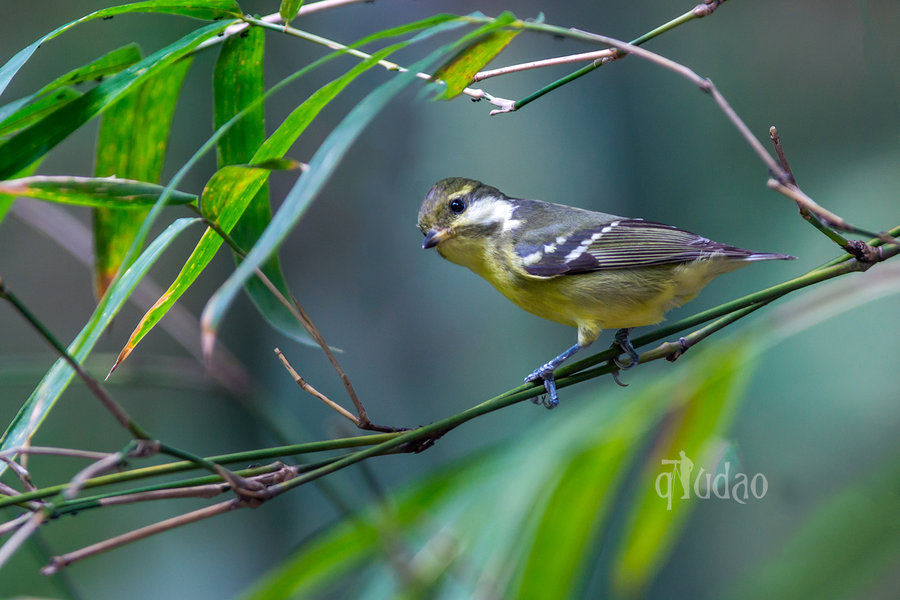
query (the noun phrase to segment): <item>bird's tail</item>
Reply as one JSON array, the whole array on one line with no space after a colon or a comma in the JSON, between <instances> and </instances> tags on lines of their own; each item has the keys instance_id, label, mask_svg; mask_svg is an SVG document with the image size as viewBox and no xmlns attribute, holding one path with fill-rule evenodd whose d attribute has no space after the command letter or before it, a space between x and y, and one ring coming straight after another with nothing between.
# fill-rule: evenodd
<instances>
[{"instance_id":1,"label":"bird's tail","mask_svg":"<svg viewBox=\"0 0 900 600\"><path fill-rule=\"evenodd\" d=\"M744 260L751 261L776 260L793 260L797 258L791 255L774 253L753 253L746 256Z\"/></svg>"}]
</instances>

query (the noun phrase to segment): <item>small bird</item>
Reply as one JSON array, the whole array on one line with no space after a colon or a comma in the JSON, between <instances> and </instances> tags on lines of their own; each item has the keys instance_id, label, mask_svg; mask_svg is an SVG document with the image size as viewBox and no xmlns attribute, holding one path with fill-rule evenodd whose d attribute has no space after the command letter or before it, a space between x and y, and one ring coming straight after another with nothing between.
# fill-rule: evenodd
<instances>
[{"instance_id":1,"label":"small bird","mask_svg":"<svg viewBox=\"0 0 900 600\"><path fill-rule=\"evenodd\" d=\"M794 259L790 255L755 252L723 244L672 226L636 218L627 218L553 203L508 197L496 188L465 178L447 178L436 183L427 194L418 212L418 227L425 236L423 249L435 248L443 258L473 270L519 307L546 319L578 328L578 343L527 375L525 382L542 381L549 398L542 401L547 408L554 408L559 402L553 372L566 360L595 341L603 329L616 328L615 342L632 358L628 367L636 366L639 358L627 336L634 327L661 322L666 312L691 300L715 277L755 261Z\"/></svg>"}]
</instances>

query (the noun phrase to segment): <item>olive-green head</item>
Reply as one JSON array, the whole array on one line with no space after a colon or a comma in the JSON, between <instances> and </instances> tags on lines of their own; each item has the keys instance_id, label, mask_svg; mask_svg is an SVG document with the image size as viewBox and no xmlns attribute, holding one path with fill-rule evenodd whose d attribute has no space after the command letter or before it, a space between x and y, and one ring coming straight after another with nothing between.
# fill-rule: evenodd
<instances>
[{"instance_id":1,"label":"olive-green head","mask_svg":"<svg viewBox=\"0 0 900 600\"><path fill-rule=\"evenodd\" d=\"M432 248L447 240L455 238L469 239L484 237L507 225L512 218L514 206L510 199L497 189L474 180L455 177L441 180L434 185L427 194L418 212L418 228L426 236L422 248Z\"/></svg>"}]
</instances>

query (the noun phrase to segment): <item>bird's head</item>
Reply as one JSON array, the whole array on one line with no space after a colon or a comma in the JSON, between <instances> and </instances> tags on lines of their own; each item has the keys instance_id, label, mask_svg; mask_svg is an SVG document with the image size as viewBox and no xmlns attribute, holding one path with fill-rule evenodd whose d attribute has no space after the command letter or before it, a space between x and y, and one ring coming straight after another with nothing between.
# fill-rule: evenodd
<instances>
[{"instance_id":1,"label":"bird's head","mask_svg":"<svg viewBox=\"0 0 900 600\"><path fill-rule=\"evenodd\" d=\"M418 212L418 227L425 236L423 249L436 247L441 254L447 256L442 245L469 245L502 232L514 229L518 224L513 214L516 207L513 201L497 189L474 180L463 178L447 178L436 183L427 194Z\"/></svg>"}]
</instances>

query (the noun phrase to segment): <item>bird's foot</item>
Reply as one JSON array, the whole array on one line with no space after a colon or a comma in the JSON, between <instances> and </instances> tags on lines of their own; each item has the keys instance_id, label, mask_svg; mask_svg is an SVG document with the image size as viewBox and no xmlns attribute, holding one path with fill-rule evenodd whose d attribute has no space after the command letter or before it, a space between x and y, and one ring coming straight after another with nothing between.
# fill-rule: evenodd
<instances>
[{"instance_id":1,"label":"bird's foot","mask_svg":"<svg viewBox=\"0 0 900 600\"><path fill-rule=\"evenodd\" d=\"M547 363L535 370L524 379L526 383L536 382L540 380L542 381L547 394L543 394L536 397L532 400L534 404L539 404L548 409L553 409L559 404L559 400L553 373L555 366L550 363Z\"/></svg>"},{"instance_id":2,"label":"bird's foot","mask_svg":"<svg viewBox=\"0 0 900 600\"><path fill-rule=\"evenodd\" d=\"M621 387L628 387L628 384L626 383L621 382L618 376L619 372L619 370L614 370L610 372L610 373L616 384Z\"/></svg>"},{"instance_id":3,"label":"bird's foot","mask_svg":"<svg viewBox=\"0 0 900 600\"><path fill-rule=\"evenodd\" d=\"M630 362L624 364L619 361L617 356L612 359L613 364L620 370L628 370L638 365L640 358L629 339L631 328L623 328L616 331L615 337L614 346L618 346L622 351L629 356ZM617 379L617 383L621 384Z\"/></svg>"}]
</instances>

